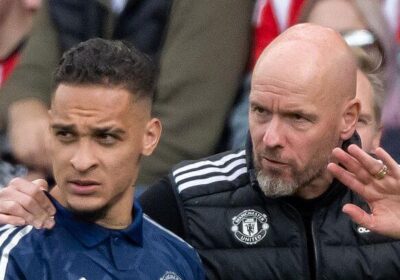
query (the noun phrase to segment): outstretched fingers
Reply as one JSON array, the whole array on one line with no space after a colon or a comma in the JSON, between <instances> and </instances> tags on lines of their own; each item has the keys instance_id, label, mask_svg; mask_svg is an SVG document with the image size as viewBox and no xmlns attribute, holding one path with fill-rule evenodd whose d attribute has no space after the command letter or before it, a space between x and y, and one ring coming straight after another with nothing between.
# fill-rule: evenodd
<instances>
[{"instance_id":1,"label":"outstretched fingers","mask_svg":"<svg viewBox=\"0 0 400 280\"><path fill-rule=\"evenodd\" d=\"M378 159L373 157L355 145L350 145L347 152L346 152L339 148L335 148L332 153L335 162L329 164L328 169L333 175L345 185L363 197L366 201L371 202L388 196L389 195L394 195L400 199L400 176L399 178L400 168L394 160L382 149L377 149L377 153Z\"/></svg>"},{"instance_id":2,"label":"outstretched fingers","mask_svg":"<svg viewBox=\"0 0 400 280\"><path fill-rule=\"evenodd\" d=\"M335 163L329 163L327 167L331 174L346 186L363 197L368 198L368 191L367 193L366 188L365 184L361 183L353 174L345 169L339 165Z\"/></svg>"}]
</instances>

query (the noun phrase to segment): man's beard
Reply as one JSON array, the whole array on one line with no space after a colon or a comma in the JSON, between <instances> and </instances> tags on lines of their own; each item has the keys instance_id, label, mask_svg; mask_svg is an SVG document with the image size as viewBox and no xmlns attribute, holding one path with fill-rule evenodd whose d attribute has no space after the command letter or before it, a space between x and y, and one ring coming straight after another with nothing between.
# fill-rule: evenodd
<instances>
[{"instance_id":1,"label":"man's beard","mask_svg":"<svg viewBox=\"0 0 400 280\"><path fill-rule=\"evenodd\" d=\"M282 179L283 173L280 169L269 170L268 175L263 172L261 164L255 160L255 169L258 182L261 189L267 197L277 197L293 195L300 189L309 185L316 179L321 177L326 171L327 166L330 161L331 156L331 152L338 144L330 144L332 145L327 145L322 149L314 154L318 155L313 158L309 164L302 170L298 170L292 162L291 179ZM281 158L276 152L269 152L274 156L271 158Z\"/></svg>"},{"instance_id":2,"label":"man's beard","mask_svg":"<svg viewBox=\"0 0 400 280\"><path fill-rule=\"evenodd\" d=\"M70 207L68 208L74 215L76 217L81 220L83 220L87 222L94 223L97 221L102 219L105 218L109 210L109 206L107 205L103 207L98 209L90 210L85 211L81 210L74 209Z\"/></svg>"},{"instance_id":3,"label":"man's beard","mask_svg":"<svg viewBox=\"0 0 400 280\"><path fill-rule=\"evenodd\" d=\"M274 174L267 175L263 174L262 170L256 170L257 179L260 187L264 194L268 197L277 197L293 195L301 188L308 185L311 182L322 175L325 172L329 159L327 159L325 164L319 165L317 169L312 167L302 172L295 170L293 172L293 179L289 181L290 180L285 180Z\"/></svg>"}]
</instances>

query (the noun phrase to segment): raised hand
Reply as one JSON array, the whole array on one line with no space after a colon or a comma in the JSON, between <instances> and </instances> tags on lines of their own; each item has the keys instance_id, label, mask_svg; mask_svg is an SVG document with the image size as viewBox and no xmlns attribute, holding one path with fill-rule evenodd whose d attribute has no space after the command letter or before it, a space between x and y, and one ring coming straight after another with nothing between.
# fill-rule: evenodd
<instances>
[{"instance_id":1,"label":"raised hand","mask_svg":"<svg viewBox=\"0 0 400 280\"><path fill-rule=\"evenodd\" d=\"M355 145L350 145L347 153L338 147L333 150L333 158L339 163L330 163L327 168L334 176L350 189L357 193L368 203L371 210L370 214L353 204L346 204L343 208L343 212L349 215L353 221L360 225L378 233L394 238L400 238L400 167L396 161L385 151L381 148L377 148L375 152L378 159L374 158ZM340 163L343 167L339 166Z\"/></svg>"}]
</instances>

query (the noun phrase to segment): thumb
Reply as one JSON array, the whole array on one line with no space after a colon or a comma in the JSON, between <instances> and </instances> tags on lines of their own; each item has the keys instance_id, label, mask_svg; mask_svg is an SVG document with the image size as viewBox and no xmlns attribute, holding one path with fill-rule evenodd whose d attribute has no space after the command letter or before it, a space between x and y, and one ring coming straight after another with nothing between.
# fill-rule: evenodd
<instances>
[{"instance_id":1,"label":"thumb","mask_svg":"<svg viewBox=\"0 0 400 280\"><path fill-rule=\"evenodd\" d=\"M48 187L49 189L47 181L43 179L35 179L37 180L33 180L32 183L38 186L44 191L48 191Z\"/></svg>"}]
</instances>

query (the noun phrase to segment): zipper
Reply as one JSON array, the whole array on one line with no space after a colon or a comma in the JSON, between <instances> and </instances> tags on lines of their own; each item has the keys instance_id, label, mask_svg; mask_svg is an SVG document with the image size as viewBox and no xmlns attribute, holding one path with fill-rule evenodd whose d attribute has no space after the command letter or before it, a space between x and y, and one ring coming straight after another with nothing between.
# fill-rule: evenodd
<instances>
[{"instance_id":1,"label":"zipper","mask_svg":"<svg viewBox=\"0 0 400 280\"><path fill-rule=\"evenodd\" d=\"M311 279L311 273L310 269L311 269L309 261L308 251L307 242L307 238L306 229L301 215L295 207L286 202L283 203L289 208L290 208L296 216L296 221L299 226L300 226L301 230L301 239L303 247L302 253L304 262L304 273L306 277L305 279Z\"/></svg>"},{"instance_id":2,"label":"zipper","mask_svg":"<svg viewBox=\"0 0 400 280\"><path fill-rule=\"evenodd\" d=\"M319 270L318 268L320 267L318 255L319 256L317 245L318 239L316 238L315 223L314 218L316 215L316 213L314 212L311 217L311 233L313 245L314 253L315 271L315 280L318 280Z\"/></svg>"}]
</instances>

